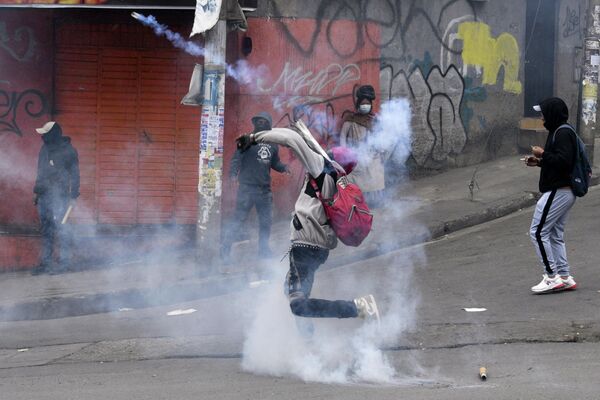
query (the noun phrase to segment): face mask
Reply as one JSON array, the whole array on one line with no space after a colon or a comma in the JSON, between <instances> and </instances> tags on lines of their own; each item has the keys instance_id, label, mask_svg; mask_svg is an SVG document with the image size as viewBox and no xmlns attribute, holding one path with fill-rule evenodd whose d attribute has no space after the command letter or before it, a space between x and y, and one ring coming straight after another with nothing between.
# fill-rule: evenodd
<instances>
[{"instance_id":1,"label":"face mask","mask_svg":"<svg viewBox=\"0 0 600 400\"><path fill-rule=\"evenodd\" d=\"M370 104L362 104L360 105L359 106L359 112L363 114L367 114L371 111L371 107L372 108Z\"/></svg>"},{"instance_id":2,"label":"face mask","mask_svg":"<svg viewBox=\"0 0 600 400\"><path fill-rule=\"evenodd\" d=\"M547 130L551 131L551 127L545 120L543 124L543 125Z\"/></svg>"}]
</instances>

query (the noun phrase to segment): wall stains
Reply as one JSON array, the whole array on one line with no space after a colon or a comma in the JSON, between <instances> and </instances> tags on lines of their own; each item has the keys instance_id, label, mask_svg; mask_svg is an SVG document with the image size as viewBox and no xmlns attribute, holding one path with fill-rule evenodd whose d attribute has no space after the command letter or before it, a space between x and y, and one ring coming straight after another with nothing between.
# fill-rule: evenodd
<instances>
[{"instance_id":1,"label":"wall stains","mask_svg":"<svg viewBox=\"0 0 600 400\"><path fill-rule=\"evenodd\" d=\"M29 89L22 92L8 92L0 89L0 132L10 132L22 137L22 132L19 126L19 121L21 117L36 118L40 117L48 112L48 103L44 96L40 91L33 89ZM24 110L24 115L19 113Z\"/></svg>"},{"instance_id":2,"label":"wall stains","mask_svg":"<svg viewBox=\"0 0 600 400\"><path fill-rule=\"evenodd\" d=\"M496 38L492 38L489 25L479 22L462 22L458 29L458 37L463 40L463 44L462 59L465 67L470 66L479 67L483 69L483 85L495 85L497 81L497 77L501 67L504 67L504 80L503 89L508 92L518 94L522 93L522 85L519 79L520 54L518 44L514 36L508 33L503 33Z\"/></svg>"}]
</instances>

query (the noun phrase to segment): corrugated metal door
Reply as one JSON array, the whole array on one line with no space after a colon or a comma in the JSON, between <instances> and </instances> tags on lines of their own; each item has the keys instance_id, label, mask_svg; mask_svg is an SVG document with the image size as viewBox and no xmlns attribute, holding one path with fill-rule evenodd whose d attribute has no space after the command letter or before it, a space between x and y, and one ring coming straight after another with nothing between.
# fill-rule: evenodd
<instances>
[{"instance_id":1,"label":"corrugated metal door","mask_svg":"<svg viewBox=\"0 0 600 400\"><path fill-rule=\"evenodd\" d=\"M72 40L59 41L56 59L55 101L56 119L63 125L66 135L71 136L80 155L82 194L75 216L79 222L122 225L178 223L194 224L197 204L199 112L197 108L181 106L179 101L186 93L195 60L169 48L151 50L100 46L103 40L93 39L99 46L81 45L73 45ZM90 26L89 32L99 33ZM77 32L87 32L79 26Z\"/></svg>"}]
</instances>

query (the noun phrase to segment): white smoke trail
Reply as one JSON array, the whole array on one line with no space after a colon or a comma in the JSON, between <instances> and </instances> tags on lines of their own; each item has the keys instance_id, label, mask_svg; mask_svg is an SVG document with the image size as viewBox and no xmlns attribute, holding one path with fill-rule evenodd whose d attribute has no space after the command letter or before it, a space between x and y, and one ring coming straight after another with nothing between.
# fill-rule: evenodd
<instances>
[{"instance_id":1,"label":"white smoke trail","mask_svg":"<svg viewBox=\"0 0 600 400\"><path fill-rule=\"evenodd\" d=\"M280 376L293 376L304 380L328 383L345 383L366 382L382 384L396 384L409 382L423 371L413 360L407 360L410 370L398 371L381 347L385 345L396 345L404 332L415 326L418 297L415 292L412 276L415 264L425 262L422 248L417 246L386 257L387 263L376 270L365 271L363 266L345 266L343 276L336 275L335 286L327 286L327 298L352 294L374 293L378 300L382 316L381 327L369 322L356 328L356 321L316 320L317 328L310 339L301 335L289 308L289 304L279 284L264 288L254 320L246 333L242 365L245 370L256 373ZM370 138L358 151L366 155L374 151L385 152L397 162L403 164L410 154L411 133L410 124L411 113L408 101L404 99L395 99L383 104ZM396 220L407 215L406 205L396 201L387 208L385 212L393 212ZM411 221L412 231L398 232L397 227L389 226L389 237L394 238L404 235L412 235L417 224ZM284 281L281 270L275 277L276 282ZM317 273L316 283L325 278ZM305 323L311 319L297 319Z\"/></svg>"},{"instance_id":2,"label":"white smoke trail","mask_svg":"<svg viewBox=\"0 0 600 400\"><path fill-rule=\"evenodd\" d=\"M178 33L172 31L165 25L159 24L155 17L151 15L145 16L133 11L132 16L143 24L153 29L153 30L157 36L165 36L174 46L183 50L189 54L195 56L204 56L205 52L204 48L193 42L186 40Z\"/></svg>"},{"instance_id":3,"label":"white smoke trail","mask_svg":"<svg viewBox=\"0 0 600 400\"><path fill-rule=\"evenodd\" d=\"M203 57L206 52L205 48L196 43L187 40L178 33L172 31L165 25L159 23L154 16L150 15L146 16L133 11L132 16L144 25L153 29L154 33L158 36L164 36L177 48L181 49L192 56ZM239 60L233 65L223 63L227 74L241 84L245 85L249 85L261 78L264 78L268 71L266 65L261 65L257 67L251 66L246 60Z\"/></svg>"}]
</instances>

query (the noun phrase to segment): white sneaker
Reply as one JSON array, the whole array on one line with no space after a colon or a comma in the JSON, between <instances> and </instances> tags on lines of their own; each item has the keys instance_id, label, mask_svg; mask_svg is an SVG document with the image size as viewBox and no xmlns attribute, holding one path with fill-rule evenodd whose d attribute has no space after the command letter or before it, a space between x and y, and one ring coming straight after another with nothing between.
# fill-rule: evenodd
<instances>
[{"instance_id":1,"label":"white sneaker","mask_svg":"<svg viewBox=\"0 0 600 400\"><path fill-rule=\"evenodd\" d=\"M541 282L531 288L532 292L540 294L545 293L553 292L562 290L565 288L565 284L559 275L554 276L553 278L549 278L547 274L544 274Z\"/></svg>"},{"instance_id":2,"label":"white sneaker","mask_svg":"<svg viewBox=\"0 0 600 400\"><path fill-rule=\"evenodd\" d=\"M379 324L380 320L379 311L375 300L373 295L365 295L367 296L360 297L353 300L358 312L358 318L367 319L376 319Z\"/></svg>"},{"instance_id":3,"label":"white sneaker","mask_svg":"<svg viewBox=\"0 0 600 400\"><path fill-rule=\"evenodd\" d=\"M565 285L564 290L574 290L577 288L577 284L572 277L570 275L566 277L561 277L563 285L564 284Z\"/></svg>"}]
</instances>

